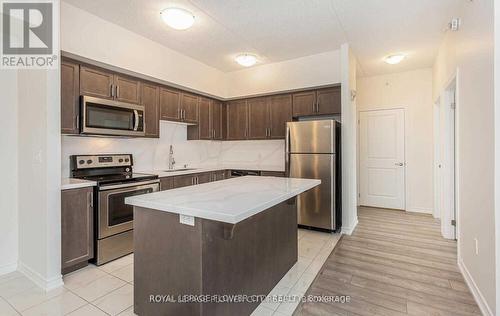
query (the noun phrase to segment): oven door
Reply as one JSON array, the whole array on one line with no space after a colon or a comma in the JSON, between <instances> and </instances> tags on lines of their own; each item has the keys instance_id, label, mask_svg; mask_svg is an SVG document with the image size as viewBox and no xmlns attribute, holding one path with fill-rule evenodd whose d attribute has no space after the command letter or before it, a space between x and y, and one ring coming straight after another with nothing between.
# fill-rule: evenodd
<instances>
[{"instance_id":1,"label":"oven door","mask_svg":"<svg viewBox=\"0 0 500 316\"><path fill-rule=\"evenodd\" d=\"M98 200L98 239L104 238L133 229L133 206L125 204L125 198L138 195L146 194L159 191L159 181L157 180L147 182L144 184L136 184L133 186L123 184L114 186L102 187L99 189Z\"/></svg>"},{"instance_id":2,"label":"oven door","mask_svg":"<svg viewBox=\"0 0 500 316\"><path fill-rule=\"evenodd\" d=\"M103 135L130 136L145 136L144 116L145 106L124 103L116 101L84 96L82 98L82 134Z\"/></svg>"}]
</instances>

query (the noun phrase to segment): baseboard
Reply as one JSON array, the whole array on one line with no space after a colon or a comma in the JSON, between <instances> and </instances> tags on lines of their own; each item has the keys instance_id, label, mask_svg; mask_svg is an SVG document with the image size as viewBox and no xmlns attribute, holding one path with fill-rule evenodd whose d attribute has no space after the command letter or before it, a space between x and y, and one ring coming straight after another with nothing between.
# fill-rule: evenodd
<instances>
[{"instance_id":1,"label":"baseboard","mask_svg":"<svg viewBox=\"0 0 500 316\"><path fill-rule=\"evenodd\" d=\"M21 262L19 262L18 267L19 272L23 273L23 274L37 285L37 286L46 291L49 291L59 287L63 286L63 282L62 275L57 276L49 279L43 278L40 274Z\"/></svg>"},{"instance_id":2,"label":"baseboard","mask_svg":"<svg viewBox=\"0 0 500 316\"><path fill-rule=\"evenodd\" d=\"M458 266L471 292L483 315L490 316L494 315L492 311L484 297L474 281L472 277L461 258L458 258Z\"/></svg>"},{"instance_id":3,"label":"baseboard","mask_svg":"<svg viewBox=\"0 0 500 316\"><path fill-rule=\"evenodd\" d=\"M11 273L17 270L17 262L12 263L8 264L7 264L0 266L0 276L6 274Z\"/></svg>"},{"instance_id":4,"label":"baseboard","mask_svg":"<svg viewBox=\"0 0 500 316\"><path fill-rule=\"evenodd\" d=\"M415 207L413 208L408 208L407 207L406 212L421 213L433 215L433 211L431 209Z\"/></svg>"},{"instance_id":5,"label":"baseboard","mask_svg":"<svg viewBox=\"0 0 500 316\"><path fill-rule=\"evenodd\" d=\"M341 230L342 234L351 235L356 227L358 223L358 218L356 217L352 224L349 226L347 226L343 225Z\"/></svg>"}]
</instances>

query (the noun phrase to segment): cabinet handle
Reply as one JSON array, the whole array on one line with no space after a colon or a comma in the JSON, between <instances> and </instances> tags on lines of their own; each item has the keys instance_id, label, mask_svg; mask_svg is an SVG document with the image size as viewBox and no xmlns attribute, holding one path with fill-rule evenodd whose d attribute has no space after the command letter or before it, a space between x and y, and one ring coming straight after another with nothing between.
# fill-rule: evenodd
<instances>
[{"instance_id":1,"label":"cabinet handle","mask_svg":"<svg viewBox=\"0 0 500 316\"><path fill-rule=\"evenodd\" d=\"M88 194L89 200L89 204L90 208L94 209L92 208L94 208L93 201L93 196L92 192L89 192Z\"/></svg>"},{"instance_id":2,"label":"cabinet handle","mask_svg":"<svg viewBox=\"0 0 500 316\"><path fill-rule=\"evenodd\" d=\"M319 101L317 101L316 106L316 112L319 113Z\"/></svg>"},{"instance_id":3,"label":"cabinet handle","mask_svg":"<svg viewBox=\"0 0 500 316\"><path fill-rule=\"evenodd\" d=\"M116 98L119 98L119 87L120 86L116 85Z\"/></svg>"},{"instance_id":4,"label":"cabinet handle","mask_svg":"<svg viewBox=\"0 0 500 316\"><path fill-rule=\"evenodd\" d=\"M196 182L197 186L199 183L199 179L200 178L196 177Z\"/></svg>"},{"instance_id":5,"label":"cabinet handle","mask_svg":"<svg viewBox=\"0 0 500 316\"><path fill-rule=\"evenodd\" d=\"M114 98L115 97L114 90L114 86L112 83L110 87L111 89L111 97Z\"/></svg>"},{"instance_id":6,"label":"cabinet handle","mask_svg":"<svg viewBox=\"0 0 500 316\"><path fill-rule=\"evenodd\" d=\"M182 109L181 112L182 120L185 120L185 109Z\"/></svg>"},{"instance_id":7,"label":"cabinet handle","mask_svg":"<svg viewBox=\"0 0 500 316\"><path fill-rule=\"evenodd\" d=\"M76 129L79 130L80 128L80 115L77 115L76 118Z\"/></svg>"}]
</instances>

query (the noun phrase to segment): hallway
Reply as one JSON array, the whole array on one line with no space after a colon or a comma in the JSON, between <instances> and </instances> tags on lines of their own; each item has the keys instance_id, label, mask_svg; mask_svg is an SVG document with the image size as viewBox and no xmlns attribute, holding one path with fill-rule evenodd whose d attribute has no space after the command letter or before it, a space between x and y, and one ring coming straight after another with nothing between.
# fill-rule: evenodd
<instances>
[{"instance_id":1,"label":"hallway","mask_svg":"<svg viewBox=\"0 0 500 316\"><path fill-rule=\"evenodd\" d=\"M343 236L309 289L306 295L350 295L350 302L341 304L313 303L304 303L296 310L295 315L477 315L481 314L457 266L456 242L441 238L439 222L431 216L398 211L360 207L358 213L359 223L352 236Z\"/></svg>"}]
</instances>

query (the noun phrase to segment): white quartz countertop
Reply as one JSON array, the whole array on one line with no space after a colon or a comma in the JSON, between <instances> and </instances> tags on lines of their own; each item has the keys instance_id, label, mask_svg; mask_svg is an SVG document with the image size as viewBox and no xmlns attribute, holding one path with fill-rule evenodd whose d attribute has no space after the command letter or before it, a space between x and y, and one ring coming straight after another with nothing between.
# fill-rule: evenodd
<instances>
[{"instance_id":1,"label":"white quartz countertop","mask_svg":"<svg viewBox=\"0 0 500 316\"><path fill-rule=\"evenodd\" d=\"M97 185L96 181L91 181L79 179L71 178L62 178L61 181L61 190L78 189L76 188L92 187Z\"/></svg>"},{"instance_id":2,"label":"white quartz countertop","mask_svg":"<svg viewBox=\"0 0 500 316\"><path fill-rule=\"evenodd\" d=\"M288 178L246 176L176 189L125 198L125 203L135 206L206 219L235 224L317 186L321 184L321 180Z\"/></svg>"},{"instance_id":3,"label":"white quartz countertop","mask_svg":"<svg viewBox=\"0 0 500 316\"><path fill-rule=\"evenodd\" d=\"M142 170L138 171L134 170L136 172L150 174L158 175L160 178L176 176L180 175L197 174L195 173L211 172L221 170L243 170L262 171L285 172L278 167L257 167L253 168L249 167L227 166L219 166L217 167L187 167L191 170L177 171L165 171L168 169L160 170Z\"/></svg>"}]
</instances>

